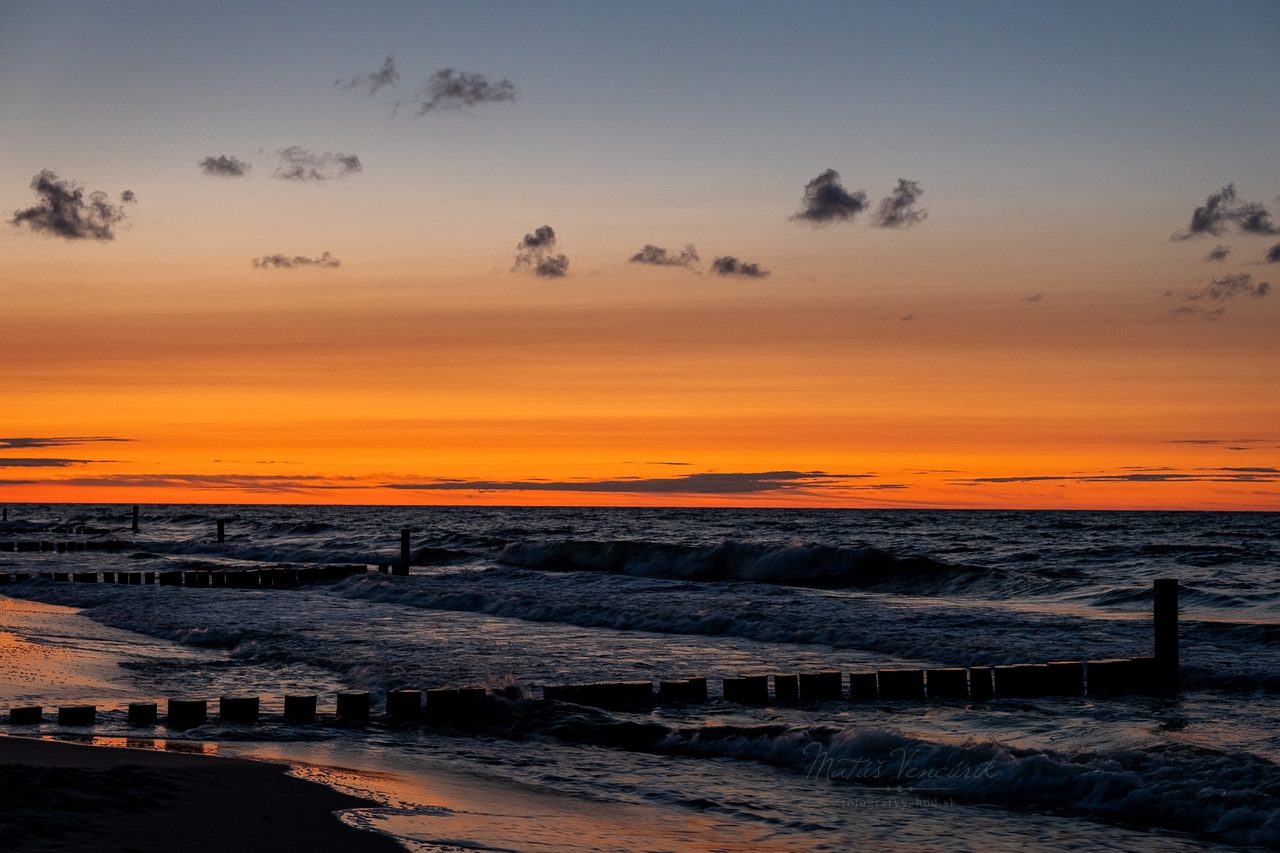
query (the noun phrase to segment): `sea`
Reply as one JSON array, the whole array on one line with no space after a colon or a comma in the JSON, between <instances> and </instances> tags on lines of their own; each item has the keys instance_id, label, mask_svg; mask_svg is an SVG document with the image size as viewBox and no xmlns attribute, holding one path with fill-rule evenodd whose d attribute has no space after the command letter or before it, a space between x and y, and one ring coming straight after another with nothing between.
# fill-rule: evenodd
<instances>
[{"instance_id":1,"label":"sea","mask_svg":"<svg viewBox=\"0 0 1280 853\"><path fill-rule=\"evenodd\" d=\"M368 565L369 572L288 589L191 588L32 580L0 586L0 705L44 704L45 723L23 727L0 723L2 733L285 761L297 775L370 797L380 806L344 813L343 819L431 853L462 851L1160 851L1280 849L1280 513L173 505L141 507L138 532L131 530L131 505L9 504L0 540L113 541L116 548L76 552L0 553L0 572L181 571ZM749 675L978 666L1150 656L1153 648L1153 580L1180 581L1181 692L1175 698L1150 696L738 705L721 699L721 680ZM545 685L706 677L709 703L609 710L543 699ZM491 691L477 711L448 722L398 722L379 715L387 690L469 686ZM212 721L193 730L128 726L125 707L172 698L209 698ZM364 726L327 717L339 691L370 691L375 718ZM254 726L216 721L221 695L260 695L263 718ZM284 694L318 694L321 717L314 725L282 720ZM76 702L99 707L96 726L60 727L48 711ZM412 565L407 577L376 571L400 558L400 530L411 530Z\"/></svg>"}]
</instances>

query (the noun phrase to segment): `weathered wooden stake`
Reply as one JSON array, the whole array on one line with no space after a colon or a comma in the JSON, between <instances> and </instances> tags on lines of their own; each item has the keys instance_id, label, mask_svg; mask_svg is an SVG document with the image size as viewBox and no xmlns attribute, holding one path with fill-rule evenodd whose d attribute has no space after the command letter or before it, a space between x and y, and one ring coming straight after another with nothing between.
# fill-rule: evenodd
<instances>
[{"instance_id":1,"label":"weathered wooden stake","mask_svg":"<svg viewBox=\"0 0 1280 853\"><path fill-rule=\"evenodd\" d=\"M139 507L134 504L132 511L132 532L138 532L139 528Z\"/></svg>"},{"instance_id":2,"label":"weathered wooden stake","mask_svg":"<svg viewBox=\"0 0 1280 853\"><path fill-rule=\"evenodd\" d=\"M401 529L401 556L397 574L408 574L411 556L411 534L409 529Z\"/></svg>"},{"instance_id":3,"label":"weathered wooden stake","mask_svg":"<svg viewBox=\"0 0 1280 853\"><path fill-rule=\"evenodd\" d=\"M1176 695L1179 688L1179 616L1178 611L1179 583L1177 579L1156 579L1154 583L1154 646L1157 689L1161 694Z\"/></svg>"},{"instance_id":4,"label":"weathered wooden stake","mask_svg":"<svg viewBox=\"0 0 1280 853\"><path fill-rule=\"evenodd\" d=\"M216 521L217 535L217 543L225 543L225 523L223 519L219 519Z\"/></svg>"}]
</instances>

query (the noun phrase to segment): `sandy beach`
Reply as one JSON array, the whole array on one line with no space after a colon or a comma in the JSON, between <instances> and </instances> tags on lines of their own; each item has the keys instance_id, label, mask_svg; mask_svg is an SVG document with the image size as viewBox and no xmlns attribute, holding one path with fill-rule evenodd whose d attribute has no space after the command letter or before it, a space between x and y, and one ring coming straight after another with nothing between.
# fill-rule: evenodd
<instances>
[{"instance_id":1,"label":"sandy beach","mask_svg":"<svg viewBox=\"0 0 1280 853\"><path fill-rule=\"evenodd\" d=\"M342 823L334 812L378 804L337 792L328 787L288 776L284 766L243 760L142 750L103 748L11 736L0 738L0 848L9 851L121 851L125 853L195 853L234 850L244 853L293 850L322 851L403 851L402 847L389 837L359 830Z\"/></svg>"}]
</instances>

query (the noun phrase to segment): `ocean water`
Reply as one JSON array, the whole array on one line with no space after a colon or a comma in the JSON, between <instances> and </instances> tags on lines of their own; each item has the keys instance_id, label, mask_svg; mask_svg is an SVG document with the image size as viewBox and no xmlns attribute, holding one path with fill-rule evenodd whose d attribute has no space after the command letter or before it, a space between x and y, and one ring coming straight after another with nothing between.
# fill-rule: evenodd
<instances>
[{"instance_id":1,"label":"ocean water","mask_svg":"<svg viewBox=\"0 0 1280 853\"><path fill-rule=\"evenodd\" d=\"M376 796L385 807L346 816L424 851L495 850L1176 850L1280 848L1280 514L1208 513L184 506L144 507L136 535L126 506L11 505L0 539L118 539L120 549L73 553L0 553L0 571L149 571L387 563L398 559L400 528L413 531L414 565L408 578L372 573L286 590L197 589L31 581L0 588L8 612L2 643L40 652L56 677L12 676L0 688L0 703L95 703L105 710L89 734L107 742L139 738L296 763L297 773ZM1153 579L1181 580L1181 695L1176 699L1140 697L805 705L751 708L719 701L721 678L752 674L986 665L1151 655ZM316 693L327 711L337 690L372 690L376 711L390 688L519 687L521 699L490 698L478 712L452 724L287 725L279 720L285 693ZM712 703L621 713L541 700L541 685L605 680L664 680L706 676ZM129 729L124 703L226 693L262 695L265 720L255 727L213 723L184 733ZM227 542L213 541L217 518L227 519ZM48 722L41 734L69 734Z\"/></svg>"}]
</instances>

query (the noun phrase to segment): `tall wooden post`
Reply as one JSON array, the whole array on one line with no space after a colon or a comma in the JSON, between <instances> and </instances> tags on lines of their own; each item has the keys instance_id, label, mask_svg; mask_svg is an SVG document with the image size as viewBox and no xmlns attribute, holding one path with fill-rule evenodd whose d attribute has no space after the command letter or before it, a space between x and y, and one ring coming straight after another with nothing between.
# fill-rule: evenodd
<instances>
[{"instance_id":1,"label":"tall wooden post","mask_svg":"<svg viewBox=\"0 0 1280 853\"><path fill-rule=\"evenodd\" d=\"M217 533L217 543L225 543L225 523L223 519L219 519L216 521Z\"/></svg>"},{"instance_id":2,"label":"tall wooden post","mask_svg":"<svg viewBox=\"0 0 1280 853\"><path fill-rule=\"evenodd\" d=\"M411 534L409 529L401 529L401 556L399 564L395 569L394 573L400 575L408 575L411 556Z\"/></svg>"},{"instance_id":3,"label":"tall wooden post","mask_svg":"<svg viewBox=\"0 0 1280 853\"><path fill-rule=\"evenodd\" d=\"M1179 624L1178 602L1179 594L1179 583L1177 579L1156 579L1154 583L1154 624L1155 636L1154 649L1157 689L1161 694L1176 695L1179 688Z\"/></svg>"},{"instance_id":4,"label":"tall wooden post","mask_svg":"<svg viewBox=\"0 0 1280 853\"><path fill-rule=\"evenodd\" d=\"M134 504L132 511L132 531L136 533L139 529L139 507Z\"/></svg>"}]
</instances>

